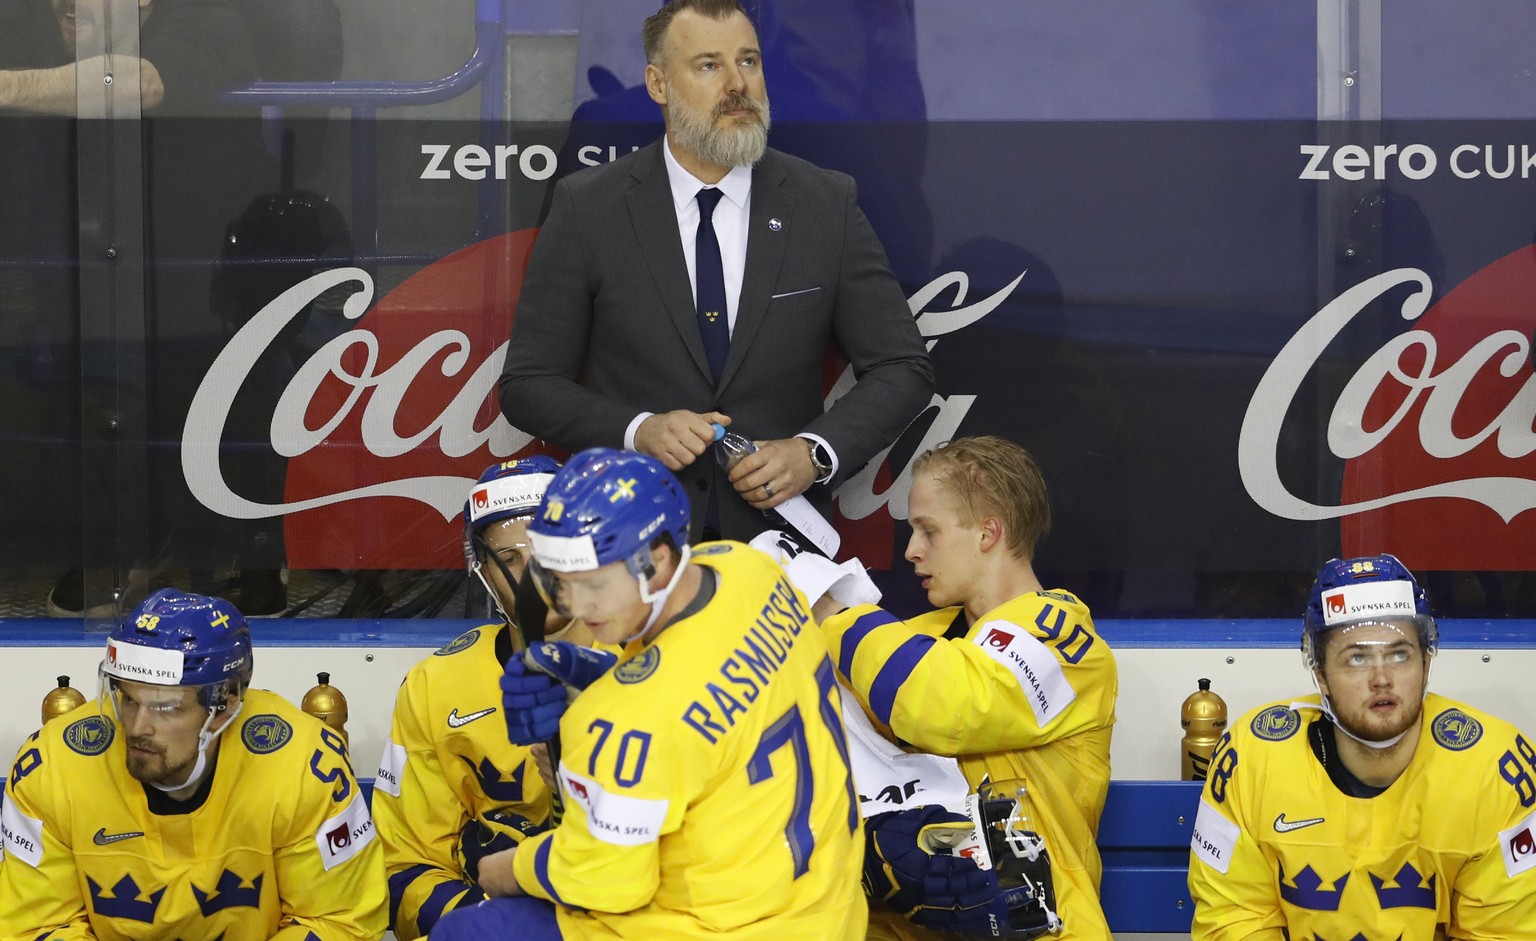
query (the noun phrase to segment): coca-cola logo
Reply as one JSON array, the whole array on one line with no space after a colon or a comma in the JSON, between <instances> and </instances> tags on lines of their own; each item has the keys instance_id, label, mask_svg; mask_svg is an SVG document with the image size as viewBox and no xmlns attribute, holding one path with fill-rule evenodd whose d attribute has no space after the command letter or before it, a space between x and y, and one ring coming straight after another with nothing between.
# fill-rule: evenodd
<instances>
[{"instance_id":1,"label":"coca-cola logo","mask_svg":"<svg viewBox=\"0 0 1536 941\"><path fill-rule=\"evenodd\" d=\"M837 491L835 526L843 537L839 556L875 562L889 556L894 538L894 520L907 518L911 478L911 463L893 470L888 459L892 448L885 448L845 482ZM1009 297L1028 274L1026 269L994 293L968 304L970 276L961 270L941 274L909 297L909 308L930 352L941 337L958 332L992 313ZM917 456L955 437L978 395L960 392L944 396L934 394L928 407L937 412L909 454ZM832 382L825 401L828 407L852 387L854 378L851 366L844 366ZM947 307L931 306L952 291Z\"/></svg>"},{"instance_id":2,"label":"coca-cola logo","mask_svg":"<svg viewBox=\"0 0 1536 941\"><path fill-rule=\"evenodd\" d=\"M1521 515L1536 506L1536 378L1532 371L1531 311L1536 308L1536 248L1524 248L1486 266L1428 309L1433 286L1425 272L1407 267L1377 275L1343 292L1308 321L1278 353L1250 399L1239 439L1239 466L1246 491L1259 506L1280 517L1297 520L1340 519L1344 556L1391 550L1413 568L1506 570L1536 567L1536 515ZM1276 460L1282 425L1297 395L1328 345L1369 305L1404 284L1414 289L1400 307L1401 318L1419 323L1387 341L1358 367L1331 407L1327 428L1328 451L1345 463L1339 503L1314 504L1291 493L1281 479Z\"/></svg>"},{"instance_id":3,"label":"coca-cola logo","mask_svg":"<svg viewBox=\"0 0 1536 941\"><path fill-rule=\"evenodd\" d=\"M212 511L237 520L286 516L284 531L289 564L302 568L449 568L460 563L458 518L467 492L485 465L532 451L532 437L510 425L500 413L496 388L526 265L537 230L521 230L482 242L428 265L374 304L375 280L359 267L320 272L287 290L249 320L221 351L194 394L183 431L181 454L183 474L193 496ZM231 409L254 364L290 322L318 298L332 290L350 290L341 314L357 324L325 344L300 365L284 388L271 417L270 445L288 461L283 502L259 502L233 489L219 466ZM883 452L839 491L845 553L880 558L891 550L892 517L905 518L910 471L893 472ZM996 309L1023 279L1023 272L998 292L967 306L968 276L961 271L943 274L913 295L908 303L930 348L940 336L962 329ZM914 454L952 437L977 396L953 395L932 400L939 412ZM854 383L852 369L840 363L828 378L827 403L838 399ZM951 291L949 307L927 311L926 306Z\"/></svg>"},{"instance_id":4,"label":"coca-cola logo","mask_svg":"<svg viewBox=\"0 0 1536 941\"><path fill-rule=\"evenodd\" d=\"M528 450L532 439L501 417L494 393L526 264L537 230L521 230L482 242L426 266L374 305L374 280L364 269L344 268L319 273L290 288L260 311L230 340L203 378L189 408L181 448L183 474L193 496L216 513L240 520L286 515L285 538L289 562L296 567L447 568L461 557L456 522L468 490L484 466ZM341 314L358 325L329 341L300 365L283 390L271 417L270 446L288 460L283 503L259 503L231 489L218 464L231 407L252 366L285 326L318 297L334 289L352 289Z\"/></svg>"}]
</instances>

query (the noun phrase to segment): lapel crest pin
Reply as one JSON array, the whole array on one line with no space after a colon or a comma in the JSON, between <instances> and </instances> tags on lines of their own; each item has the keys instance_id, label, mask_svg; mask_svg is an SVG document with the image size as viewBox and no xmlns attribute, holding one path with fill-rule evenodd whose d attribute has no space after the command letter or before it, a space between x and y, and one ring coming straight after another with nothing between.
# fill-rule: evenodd
<instances>
[{"instance_id":1,"label":"lapel crest pin","mask_svg":"<svg viewBox=\"0 0 1536 941\"><path fill-rule=\"evenodd\" d=\"M783 228L783 224L779 218L775 217L768 220L768 226L771 231L779 231Z\"/></svg>"}]
</instances>

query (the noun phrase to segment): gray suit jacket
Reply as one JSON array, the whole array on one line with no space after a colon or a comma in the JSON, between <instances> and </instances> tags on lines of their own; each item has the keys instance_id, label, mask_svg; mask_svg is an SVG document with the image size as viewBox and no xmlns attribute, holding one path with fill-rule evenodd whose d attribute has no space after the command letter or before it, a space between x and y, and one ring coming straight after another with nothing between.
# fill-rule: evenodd
<instances>
[{"instance_id":1,"label":"gray suit jacket","mask_svg":"<svg viewBox=\"0 0 1536 941\"><path fill-rule=\"evenodd\" d=\"M841 478L853 473L891 443L930 399L934 387L931 361L881 246L857 203L853 179L770 149L754 170L745 272L729 355L718 389L710 378L659 140L634 154L560 180L526 272L500 387L502 409L512 425L572 452L594 446L622 447L626 427L641 411L721 411L733 418L732 430L759 440L810 432L822 436L838 454ZM692 500L693 536L698 537L710 491L719 487L721 531L726 538L748 539L766 527L761 513L740 499L708 453L678 475ZM858 382L829 409L823 409L823 360L829 345L836 344L853 366ZM825 512L836 480L808 494Z\"/></svg>"}]
</instances>

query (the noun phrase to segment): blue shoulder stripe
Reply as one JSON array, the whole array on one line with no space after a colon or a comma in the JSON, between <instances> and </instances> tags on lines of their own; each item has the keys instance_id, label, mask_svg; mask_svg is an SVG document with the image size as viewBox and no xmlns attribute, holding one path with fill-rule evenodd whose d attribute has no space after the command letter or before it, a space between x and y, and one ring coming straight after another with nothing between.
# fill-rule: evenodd
<instances>
[{"instance_id":1,"label":"blue shoulder stripe","mask_svg":"<svg viewBox=\"0 0 1536 941\"><path fill-rule=\"evenodd\" d=\"M534 863L534 870L540 884L553 901L561 905L567 904L560 898L549 877L549 858L553 837L541 842L536 849Z\"/></svg>"},{"instance_id":2,"label":"blue shoulder stripe","mask_svg":"<svg viewBox=\"0 0 1536 941\"><path fill-rule=\"evenodd\" d=\"M461 881L449 881L438 884L431 892L420 908L417 919L418 929L424 932L429 932L456 898L465 893L468 886Z\"/></svg>"},{"instance_id":3,"label":"blue shoulder stripe","mask_svg":"<svg viewBox=\"0 0 1536 941\"><path fill-rule=\"evenodd\" d=\"M853 663L857 647L874 629L900 620L887 611L880 609L860 616L848 630L843 634L838 655L838 668L843 676L851 679Z\"/></svg>"},{"instance_id":4,"label":"blue shoulder stripe","mask_svg":"<svg viewBox=\"0 0 1536 941\"><path fill-rule=\"evenodd\" d=\"M901 686L905 683L920 660L936 643L935 638L927 635L918 635L904 642L887 660L878 673L870 688L868 697L870 709L881 722L889 726L896 696Z\"/></svg>"},{"instance_id":5,"label":"blue shoulder stripe","mask_svg":"<svg viewBox=\"0 0 1536 941\"><path fill-rule=\"evenodd\" d=\"M431 867L423 864L419 864L405 869L388 876L389 907L389 926L392 931L396 929L399 908L406 890L415 880L430 871Z\"/></svg>"}]
</instances>

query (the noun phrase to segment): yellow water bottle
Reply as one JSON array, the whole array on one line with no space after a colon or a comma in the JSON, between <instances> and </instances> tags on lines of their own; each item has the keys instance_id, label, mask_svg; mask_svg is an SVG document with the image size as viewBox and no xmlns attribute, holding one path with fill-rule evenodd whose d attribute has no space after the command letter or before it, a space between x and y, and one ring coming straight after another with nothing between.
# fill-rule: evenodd
<instances>
[{"instance_id":1,"label":"yellow water bottle","mask_svg":"<svg viewBox=\"0 0 1536 941\"><path fill-rule=\"evenodd\" d=\"M42 720L44 724L53 718L65 714L85 703L85 698L82 693L70 686L70 678L66 675L59 675L57 679L57 686L45 695L41 708Z\"/></svg>"},{"instance_id":2,"label":"yellow water bottle","mask_svg":"<svg viewBox=\"0 0 1536 941\"><path fill-rule=\"evenodd\" d=\"M1211 681L1202 677L1198 682L1199 689L1184 700L1181 712L1181 723L1184 733L1181 745L1181 780L1205 780L1214 748L1227 727L1227 706L1221 697L1210 689Z\"/></svg>"},{"instance_id":3,"label":"yellow water bottle","mask_svg":"<svg viewBox=\"0 0 1536 941\"><path fill-rule=\"evenodd\" d=\"M330 674L326 672L318 672L317 677L318 685L311 688L303 698L301 707L304 712L319 719L341 736L344 743L349 745L348 735L345 729L345 724L348 718L348 707L346 697L338 690L329 684Z\"/></svg>"}]
</instances>

